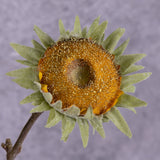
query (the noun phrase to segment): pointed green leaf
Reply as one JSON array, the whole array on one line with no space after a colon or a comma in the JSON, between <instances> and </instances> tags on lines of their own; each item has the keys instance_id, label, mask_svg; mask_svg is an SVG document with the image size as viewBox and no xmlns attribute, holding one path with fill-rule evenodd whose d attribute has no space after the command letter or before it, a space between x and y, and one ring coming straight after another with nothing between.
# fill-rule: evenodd
<instances>
[{"instance_id":1,"label":"pointed green leaf","mask_svg":"<svg viewBox=\"0 0 160 160\"><path fill-rule=\"evenodd\" d=\"M88 143L89 137L89 125L87 120L78 118L78 123L80 131L81 137L83 143L83 147L86 148Z\"/></svg>"},{"instance_id":2,"label":"pointed green leaf","mask_svg":"<svg viewBox=\"0 0 160 160\"><path fill-rule=\"evenodd\" d=\"M147 106L147 103L133 96L126 94L122 94L118 100L118 101L116 105L116 106L123 107L136 107Z\"/></svg>"},{"instance_id":3,"label":"pointed green leaf","mask_svg":"<svg viewBox=\"0 0 160 160\"><path fill-rule=\"evenodd\" d=\"M40 91L36 91L38 92L35 92L23 99L20 103L20 104L24 104L33 102L33 101L37 100L41 99L39 100L44 100L44 99Z\"/></svg>"},{"instance_id":4,"label":"pointed green leaf","mask_svg":"<svg viewBox=\"0 0 160 160\"><path fill-rule=\"evenodd\" d=\"M31 62L36 63L34 62L40 61L38 60L42 57L43 53L40 51L34 48L28 47L26 46L13 43L9 44L13 47L12 48L24 58L30 61Z\"/></svg>"},{"instance_id":5,"label":"pointed green leaf","mask_svg":"<svg viewBox=\"0 0 160 160\"><path fill-rule=\"evenodd\" d=\"M91 119L90 122L90 123L95 130L100 134L102 138L105 138L105 133L103 128L102 119L96 118L98 117L93 117L92 121Z\"/></svg>"},{"instance_id":6,"label":"pointed green leaf","mask_svg":"<svg viewBox=\"0 0 160 160\"><path fill-rule=\"evenodd\" d=\"M144 57L147 55L143 54L131 54L129 55L122 55L117 57L116 59L116 63L120 65L120 73L122 74L132 65L143 58Z\"/></svg>"},{"instance_id":7,"label":"pointed green leaf","mask_svg":"<svg viewBox=\"0 0 160 160\"><path fill-rule=\"evenodd\" d=\"M97 27L98 27L99 23L100 16L96 18L91 25L88 31L88 36L90 39L91 36L91 32L92 34Z\"/></svg>"},{"instance_id":8,"label":"pointed green leaf","mask_svg":"<svg viewBox=\"0 0 160 160\"><path fill-rule=\"evenodd\" d=\"M12 79L12 81L13 81L22 87L28 89L37 90L38 89L36 85L35 85L33 81L25 78L18 78L16 79Z\"/></svg>"},{"instance_id":9,"label":"pointed green leaf","mask_svg":"<svg viewBox=\"0 0 160 160\"><path fill-rule=\"evenodd\" d=\"M86 27L84 28L83 28L82 32L82 36L83 38L87 38L87 27Z\"/></svg>"},{"instance_id":10,"label":"pointed green leaf","mask_svg":"<svg viewBox=\"0 0 160 160\"><path fill-rule=\"evenodd\" d=\"M93 110L91 106L87 109L87 111L84 117L85 118L90 120L93 119L94 114L93 116Z\"/></svg>"},{"instance_id":11,"label":"pointed green leaf","mask_svg":"<svg viewBox=\"0 0 160 160\"><path fill-rule=\"evenodd\" d=\"M121 85L121 89L125 88L133 84L139 83L140 82L148 78L151 74L151 72L147 72L145 73L139 73L127 76L122 77Z\"/></svg>"},{"instance_id":12,"label":"pointed green leaf","mask_svg":"<svg viewBox=\"0 0 160 160\"><path fill-rule=\"evenodd\" d=\"M94 32L92 32L90 36L92 40L96 41L99 45L100 43L104 33L107 26L107 23L109 22L105 21L95 29Z\"/></svg>"},{"instance_id":13,"label":"pointed green leaf","mask_svg":"<svg viewBox=\"0 0 160 160\"><path fill-rule=\"evenodd\" d=\"M32 62L31 62L27 60L17 60L15 61L24 65L34 67L38 65L38 61Z\"/></svg>"},{"instance_id":14,"label":"pointed green leaf","mask_svg":"<svg viewBox=\"0 0 160 160\"><path fill-rule=\"evenodd\" d=\"M105 49L111 53L112 53L118 42L122 36L124 34L125 30L124 28L118 28L118 29L111 33L103 43L102 45Z\"/></svg>"},{"instance_id":15,"label":"pointed green leaf","mask_svg":"<svg viewBox=\"0 0 160 160\"><path fill-rule=\"evenodd\" d=\"M135 64L131 65L126 71L124 71L122 75L125 75L130 73L139 71L140 70L144 69L144 67L140 65L133 65Z\"/></svg>"},{"instance_id":16,"label":"pointed green leaf","mask_svg":"<svg viewBox=\"0 0 160 160\"><path fill-rule=\"evenodd\" d=\"M71 133L75 126L76 120L72 118L65 116L64 116L62 120L62 134L61 141L62 139L65 143L66 142L70 133Z\"/></svg>"},{"instance_id":17,"label":"pointed green leaf","mask_svg":"<svg viewBox=\"0 0 160 160\"><path fill-rule=\"evenodd\" d=\"M50 47L55 44L54 40L47 34L40 29L40 28L35 25L34 28L34 30L42 43L46 48Z\"/></svg>"},{"instance_id":18,"label":"pointed green leaf","mask_svg":"<svg viewBox=\"0 0 160 160\"><path fill-rule=\"evenodd\" d=\"M60 122L62 120L63 116L63 115L56 111L52 108L50 111L50 113L49 118L45 127L48 128L50 128L54 126Z\"/></svg>"},{"instance_id":19,"label":"pointed green leaf","mask_svg":"<svg viewBox=\"0 0 160 160\"><path fill-rule=\"evenodd\" d=\"M60 18L59 23L59 28L60 34L62 37L66 37L66 33L62 20Z\"/></svg>"},{"instance_id":20,"label":"pointed green leaf","mask_svg":"<svg viewBox=\"0 0 160 160\"><path fill-rule=\"evenodd\" d=\"M39 50L43 53L47 50L39 43L35 40L32 40L32 45L33 43L34 48Z\"/></svg>"},{"instance_id":21,"label":"pointed green leaf","mask_svg":"<svg viewBox=\"0 0 160 160\"><path fill-rule=\"evenodd\" d=\"M75 34L81 35L81 28L80 21L78 16L76 16L74 26L74 30L73 30Z\"/></svg>"},{"instance_id":22,"label":"pointed green leaf","mask_svg":"<svg viewBox=\"0 0 160 160\"><path fill-rule=\"evenodd\" d=\"M132 85L130 85L122 89L121 90L125 92L134 93L136 89L136 87Z\"/></svg>"},{"instance_id":23,"label":"pointed green leaf","mask_svg":"<svg viewBox=\"0 0 160 160\"><path fill-rule=\"evenodd\" d=\"M116 107L112 107L111 110L106 113L105 116L109 118L115 125L118 129L130 138L132 137L132 134L127 123L119 111Z\"/></svg>"},{"instance_id":24,"label":"pointed green leaf","mask_svg":"<svg viewBox=\"0 0 160 160\"><path fill-rule=\"evenodd\" d=\"M115 49L112 53L113 54L116 56L119 56L123 54L129 42L129 38L128 40L124 41L120 46Z\"/></svg>"},{"instance_id":25,"label":"pointed green leaf","mask_svg":"<svg viewBox=\"0 0 160 160\"><path fill-rule=\"evenodd\" d=\"M51 109L51 108L47 102L43 101L40 105L34 108L30 111L30 113L41 112L43 112Z\"/></svg>"},{"instance_id":26,"label":"pointed green leaf","mask_svg":"<svg viewBox=\"0 0 160 160\"><path fill-rule=\"evenodd\" d=\"M77 106L73 105L70 107L70 108L65 111L65 113L73 116L78 116L80 114L80 110Z\"/></svg>"},{"instance_id":27,"label":"pointed green leaf","mask_svg":"<svg viewBox=\"0 0 160 160\"><path fill-rule=\"evenodd\" d=\"M105 122L109 122L109 118L108 118L104 116L103 117L102 122L104 123Z\"/></svg>"},{"instance_id":28,"label":"pointed green leaf","mask_svg":"<svg viewBox=\"0 0 160 160\"><path fill-rule=\"evenodd\" d=\"M44 101L46 100L43 99L38 99L34 100L31 104L34 106L38 106L39 105Z\"/></svg>"},{"instance_id":29,"label":"pointed green leaf","mask_svg":"<svg viewBox=\"0 0 160 160\"><path fill-rule=\"evenodd\" d=\"M13 77L25 78L24 77L26 78L24 79L29 79L35 81L33 80L38 80L38 72L37 67L31 67L27 68L23 68L12 71L7 73L6 75Z\"/></svg>"}]
</instances>

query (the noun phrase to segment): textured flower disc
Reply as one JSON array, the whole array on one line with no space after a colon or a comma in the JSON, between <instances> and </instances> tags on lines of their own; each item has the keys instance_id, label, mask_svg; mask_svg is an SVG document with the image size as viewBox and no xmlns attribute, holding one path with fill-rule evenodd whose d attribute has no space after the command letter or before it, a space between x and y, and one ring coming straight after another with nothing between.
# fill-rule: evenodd
<instances>
[{"instance_id":1,"label":"textured flower disc","mask_svg":"<svg viewBox=\"0 0 160 160\"><path fill-rule=\"evenodd\" d=\"M75 105L80 108L81 115L85 113L90 105L93 109L93 113L97 115L107 112L111 107L115 105L119 97L123 93L120 89L121 78L118 72L119 67L114 64L114 56L108 53L100 46L87 39L82 39L72 38L65 41L60 41L46 51L43 58L39 62L38 68L40 73L40 81L43 85L42 89L45 92L50 92L53 97L52 103L56 102L57 100L61 100L63 103L63 108L68 108L74 104ZM47 85L47 90L45 89Z\"/></svg>"},{"instance_id":2,"label":"textured flower disc","mask_svg":"<svg viewBox=\"0 0 160 160\"><path fill-rule=\"evenodd\" d=\"M41 44L34 40L32 40L34 48L12 43L11 46L26 60L16 60L20 63L30 67L20 69L7 73L7 75L17 78L12 80L24 88L34 90L34 93L28 96L20 102L22 104L31 103L36 107L31 110L31 113L49 111L49 115L46 126L48 128L53 127L62 120L62 136L61 140L66 141L74 128L76 122L78 123L81 135L83 146L86 147L88 143L89 135L89 123L104 139L105 135L103 127L103 122L107 122L110 120L114 123L119 130L129 137L133 136L132 135L127 123L119 112L118 107L126 108L136 113L135 107L146 106L147 104L143 101L129 94L135 92L135 88L134 84L138 83L148 78L152 73L138 73L131 75L126 75L143 69L143 66L139 65L135 65L135 63L143 58L146 54L136 54L122 55L128 44L129 40L124 41L122 44L115 49L118 42L122 36L125 30L123 28L119 28L112 33L104 40L104 33L108 23L105 21L99 24L99 17L95 19L87 31L87 28L81 29L79 18L77 16L75 20L74 29L70 32L65 30L64 26L61 20L59 21L60 37L58 41L56 42L39 28L35 25L34 29L42 44Z\"/></svg>"}]
</instances>

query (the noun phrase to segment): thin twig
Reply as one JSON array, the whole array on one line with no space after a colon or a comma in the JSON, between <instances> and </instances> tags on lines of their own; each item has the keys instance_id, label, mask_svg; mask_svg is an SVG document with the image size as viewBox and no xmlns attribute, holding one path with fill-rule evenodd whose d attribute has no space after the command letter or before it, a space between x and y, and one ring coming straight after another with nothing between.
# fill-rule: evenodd
<instances>
[{"instance_id":1,"label":"thin twig","mask_svg":"<svg viewBox=\"0 0 160 160\"><path fill-rule=\"evenodd\" d=\"M20 153L22 146L22 144L26 137L28 133L32 127L35 122L42 113L33 113L24 127L21 132L15 144L14 145L13 147L11 141L8 137L6 140L6 142L1 144L2 148L5 149L7 154L6 155L7 160L14 160L19 153Z\"/></svg>"}]
</instances>

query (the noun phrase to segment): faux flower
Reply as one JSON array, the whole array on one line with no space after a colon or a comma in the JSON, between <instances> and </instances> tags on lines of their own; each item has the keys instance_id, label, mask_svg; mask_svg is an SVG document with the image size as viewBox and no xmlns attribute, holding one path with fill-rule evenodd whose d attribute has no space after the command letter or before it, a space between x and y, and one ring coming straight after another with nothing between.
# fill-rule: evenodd
<instances>
[{"instance_id":1,"label":"faux flower","mask_svg":"<svg viewBox=\"0 0 160 160\"><path fill-rule=\"evenodd\" d=\"M83 146L86 147L88 143L89 135L89 122L95 132L96 130L104 139L105 135L103 127L103 123L111 121L116 125L119 130L129 137L133 136L126 122L118 110L119 106L135 112L135 107L146 106L147 103L129 94L135 92L135 88L134 84L138 83L148 78L152 73L143 73L129 74L138 71L144 68L143 66L134 64L145 56L145 54L136 54L122 55L128 44L129 40L124 41L122 44L115 49L118 42L124 33L125 29L119 28L112 33L104 40L105 35L104 33L107 26L107 20L99 24L99 17L94 20L88 30L85 26L81 31L81 27L78 15L75 19L74 29L70 32L65 30L64 25L60 19L59 24L60 36L57 42L35 25L34 30L42 43L32 40L33 48L13 43L10 45L25 59L16 61L29 67L20 69L7 73L10 76L16 77L13 81L17 83L22 87L33 90L34 92L21 101L20 104L31 103L35 106L30 113L49 111L49 116L45 127L49 128L54 126L62 120L62 136L61 140L66 141L69 135L75 127L76 122L78 123L81 135Z\"/></svg>"}]
</instances>

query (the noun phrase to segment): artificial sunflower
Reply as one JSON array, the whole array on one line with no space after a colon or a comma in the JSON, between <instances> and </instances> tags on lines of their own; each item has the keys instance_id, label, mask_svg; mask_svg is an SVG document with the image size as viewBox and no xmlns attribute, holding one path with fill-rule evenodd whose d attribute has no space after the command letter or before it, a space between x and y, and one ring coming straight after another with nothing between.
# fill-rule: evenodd
<instances>
[{"instance_id":1,"label":"artificial sunflower","mask_svg":"<svg viewBox=\"0 0 160 160\"><path fill-rule=\"evenodd\" d=\"M136 54L122 55L130 40L127 40L115 49L118 42L122 36L125 30L123 28L119 28L112 33L104 41L104 33L107 26L107 20L100 24L99 23L99 17L95 19L87 31L86 26L82 31L78 15L75 20L74 29L70 32L65 30L64 26L61 20L59 21L60 37L57 42L56 42L39 28L35 25L34 29L42 44L32 39L33 48L13 43L10 45L26 60L16 60L20 63L29 67L16 70L6 74L17 78L12 80L24 88L34 90L34 93L23 99L20 104L31 103L36 107L31 110L31 113L49 111L49 115L46 126L48 128L55 126L58 122L62 121L62 140L66 141L69 135L72 131L77 121L79 126L79 127L84 148L88 145L89 131L89 122L93 128L104 138L105 134L102 123L111 120L117 127L121 131L129 137L133 136L126 122L117 107L123 107L135 112L135 107L146 106L147 104L143 101L129 94L135 92L135 88L134 84L146 79L152 74L150 73L138 73L131 75L127 75L145 68L140 65L135 65L135 63L145 57L145 54Z\"/></svg>"}]
</instances>

